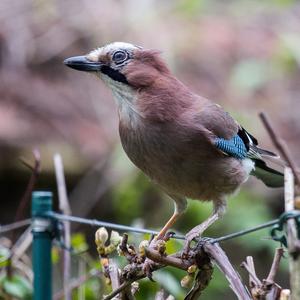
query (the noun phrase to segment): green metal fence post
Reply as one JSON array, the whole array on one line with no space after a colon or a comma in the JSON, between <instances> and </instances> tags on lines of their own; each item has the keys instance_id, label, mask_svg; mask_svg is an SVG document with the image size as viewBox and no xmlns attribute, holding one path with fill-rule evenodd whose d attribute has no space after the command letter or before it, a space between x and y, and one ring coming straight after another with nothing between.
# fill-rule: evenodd
<instances>
[{"instance_id":1,"label":"green metal fence post","mask_svg":"<svg viewBox=\"0 0 300 300\"><path fill-rule=\"evenodd\" d=\"M52 192L41 192L37 191L32 193L32 207L31 211L32 217L33 250L32 257L33 255L34 289L34 300L52 300L52 269L51 256L52 236L51 232L53 229L51 220L44 215L52 211Z\"/></svg>"}]
</instances>

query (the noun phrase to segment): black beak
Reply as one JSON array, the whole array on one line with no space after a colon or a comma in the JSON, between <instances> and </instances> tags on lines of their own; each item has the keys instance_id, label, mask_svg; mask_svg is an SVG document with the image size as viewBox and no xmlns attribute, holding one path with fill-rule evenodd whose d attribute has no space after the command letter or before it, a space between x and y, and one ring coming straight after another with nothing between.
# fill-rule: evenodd
<instances>
[{"instance_id":1,"label":"black beak","mask_svg":"<svg viewBox=\"0 0 300 300\"><path fill-rule=\"evenodd\" d=\"M76 57L71 57L64 60L64 64L67 66L76 70L83 71L91 72L100 71L103 64L99 62L94 62L89 60L84 56L74 56Z\"/></svg>"}]
</instances>

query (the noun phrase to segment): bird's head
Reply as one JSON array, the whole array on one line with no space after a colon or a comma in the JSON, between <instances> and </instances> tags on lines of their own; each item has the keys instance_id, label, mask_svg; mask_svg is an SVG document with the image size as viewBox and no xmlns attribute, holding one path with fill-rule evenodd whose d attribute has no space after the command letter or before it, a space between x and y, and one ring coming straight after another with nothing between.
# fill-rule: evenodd
<instances>
[{"instance_id":1,"label":"bird's head","mask_svg":"<svg viewBox=\"0 0 300 300\"><path fill-rule=\"evenodd\" d=\"M96 49L86 55L71 57L64 61L65 65L77 70L89 72L93 73L101 78L113 91L113 92L131 89L134 90L150 87L159 76L166 75L170 73L165 63L161 59L158 51L143 49L144 48L132 44L121 42L115 42Z\"/></svg>"}]
</instances>

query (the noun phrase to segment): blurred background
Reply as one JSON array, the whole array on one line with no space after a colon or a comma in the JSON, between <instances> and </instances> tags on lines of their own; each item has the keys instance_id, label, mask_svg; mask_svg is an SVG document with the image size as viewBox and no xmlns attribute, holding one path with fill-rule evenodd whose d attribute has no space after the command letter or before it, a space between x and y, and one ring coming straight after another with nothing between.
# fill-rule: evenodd
<instances>
[{"instance_id":1,"label":"blurred background","mask_svg":"<svg viewBox=\"0 0 300 300\"><path fill-rule=\"evenodd\" d=\"M142 0L138 1L48 0L1 0L0 5L0 186L2 206L0 213L1 224L12 223L31 171L20 162L20 158L32 162L32 148L38 148L41 153L42 171L36 188L52 190L57 195L52 154L59 152L63 158L70 202L73 215L157 229L168 219L173 209L173 203L154 185L132 165L123 152L118 135L117 109L109 90L98 80L92 76L66 68L61 62L67 57L84 54L97 47L115 41L123 41L162 51L162 55L178 78L196 92L219 103L260 140L260 145L272 149L272 144L258 117L258 112L265 111L270 117L279 133L288 143L295 159L299 162L300 102L300 2L291 0L235 0L227 1L205 0ZM238 194L230 199L226 217L208 230L207 235L215 237L253 226L276 217L283 211L282 189L271 190L252 177ZM261 231L222 244L230 259L240 272L245 275L238 265L249 255L254 256L259 276L265 278L269 269L276 243L268 239L268 231ZM156 283L146 281L141 284L139 299L150 299L156 289L162 285L179 300L186 292L180 286L180 280L185 274L174 269L157 272ZM211 205L193 201L189 205L188 211L175 228L183 233L206 218L211 211ZM214 277L201 299L227 299L233 298L226 281L216 269ZM81 232L91 257L96 253L93 242L94 228L73 227L73 232ZM287 261L282 262L278 282L287 288ZM96 299L95 290L104 290L100 283L94 282L87 299ZM56 291L61 287L58 271L55 286ZM143 238L132 236L132 243ZM22 217L29 217L28 207ZM175 241L171 246L175 249L179 247Z\"/></svg>"}]
</instances>

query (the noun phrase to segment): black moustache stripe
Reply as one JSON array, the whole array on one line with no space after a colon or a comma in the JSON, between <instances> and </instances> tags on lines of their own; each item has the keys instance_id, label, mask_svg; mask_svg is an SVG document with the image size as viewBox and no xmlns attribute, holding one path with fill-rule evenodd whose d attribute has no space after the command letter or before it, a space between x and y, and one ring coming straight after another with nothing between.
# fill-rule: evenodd
<instances>
[{"instance_id":1,"label":"black moustache stripe","mask_svg":"<svg viewBox=\"0 0 300 300\"><path fill-rule=\"evenodd\" d=\"M128 84L128 82L125 76L117 70L115 70L108 66L104 65L101 68L101 72L106 75L110 77L112 79L119 82L123 83Z\"/></svg>"}]
</instances>

